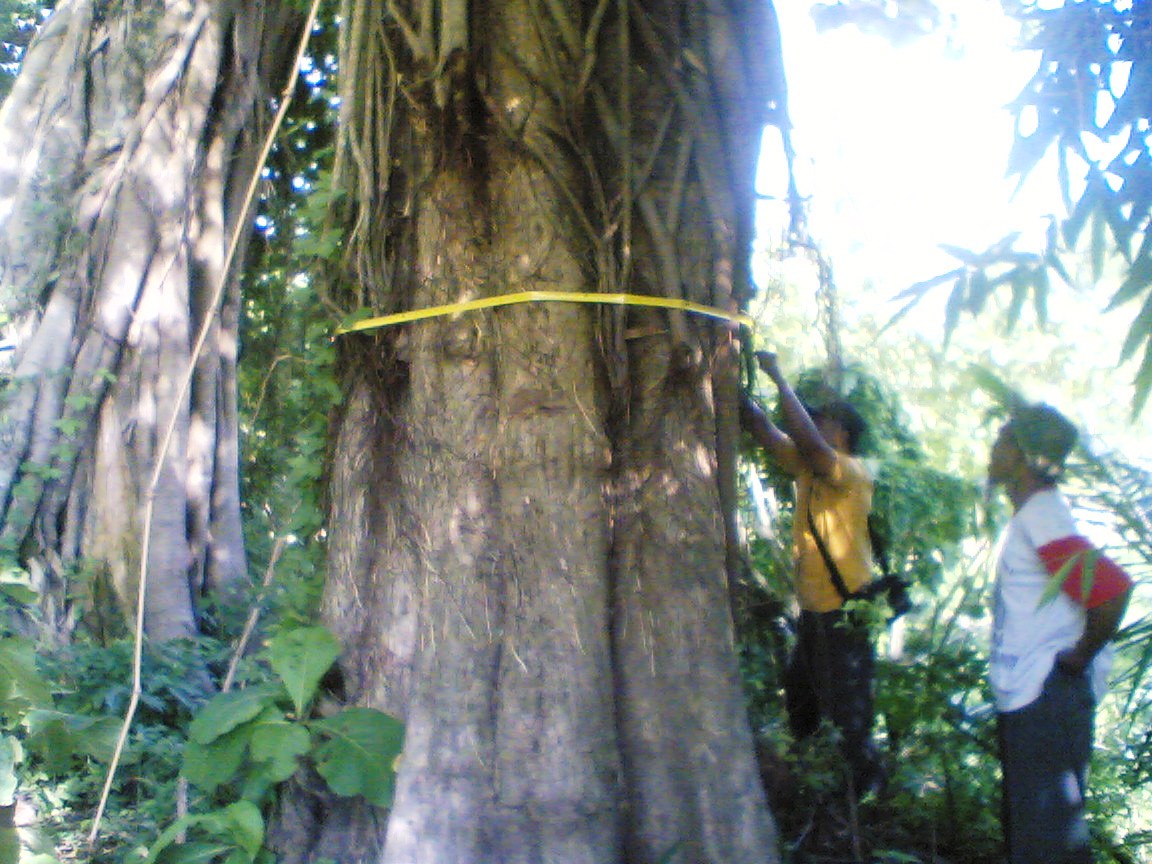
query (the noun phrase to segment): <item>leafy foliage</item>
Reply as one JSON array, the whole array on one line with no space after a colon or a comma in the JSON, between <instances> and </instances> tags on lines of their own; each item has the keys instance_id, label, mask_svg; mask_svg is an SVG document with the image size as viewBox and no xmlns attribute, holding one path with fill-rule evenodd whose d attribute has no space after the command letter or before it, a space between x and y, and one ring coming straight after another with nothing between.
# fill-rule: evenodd
<instances>
[{"instance_id":1,"label":"leafy foliage","mask_svg":"<svg viewBox=\"0 0 1152 864\"><path fill-rule=\"evenodd\" d=\"M847 369L841 384L872 425L873 433L865 443L878 475L876 505L889 524L901 569L915 575L917 608L894 629L877 628L876 734L889 769L887 790L862 801L850 831L870 860L992 862L1002 861L998 805L999 787L992 704L986 678L992 537L1005 514L997 505L985 509L975 483L936 469L909 428L898 398L859 367ZM786 481L769 465L761 465L780 505L770 532L749 537L750 571L742 587L739 615L743 669L765 777L788 849L813 829L814 813L844 770L832 733L795 745L787 732L780 677L792 639L789 622L790 564L787 543L790 501ZM1094 758L1090 806L1094 842L1104 861L1147 861L1149 820L1144 815L1152 789L1149 676L1152 662L1146 606L1136 602L1118 642L1120 660L1113 693L1097 712L1099 747ZM1085 446L1070 465L1066 486L1078 510L1106 528L1107 553L1121 561L1138 580L1152 572L1152 503L1148 472L1115 454L1102 455ZM995 404L1023 398L988 371L973 371L968 375L991 392ZM797 377L796 387L806 401L817 401L824 387L825 369L811 369Z\"/></svg>"},{"instance_id":2,"label":"leafy foliage","mask_svg":"<svg viewBox=\"0 0 1152 864\"><path fill-rule=\"evenodd\" d=\"M1032 0L1013 0L1004 7L1021 21L1025 48L1039 52L1038 69L1011 106L1016 118L1016 137L1007 161L1010 174L1023 180L1053 156L1066 208L1062 217L1053 219L1042 252L1018 251L1019 234L1012 234L982 252L943 246L958 262L956 269L915 284L898 296L907 303L899 317L935 287L950 285L946 311L946 331L952 333L964 315L983 314L991 297L1006 294L1005 321L1010 332L1030 304L1041 327L1047 322L1047 307L1055 280L1074 285L1063 260L1087 245L1093 284L1110 292L1105 311L1124 307L1133 311L1132 324L1120 347L1118 362L1136 360L1133 413L1139 414L1152 391L1152 28L1152 11L1146 3L1120 0L1064 0L1056 4ZM1117 284L1112 284L1105 267L1110 253L1118 254L1123 270Z\"/></svg>"},{"instance_id":3,"label":"leafy foliage","mask_svg":"<svg viewBox=\"0 0 1152 864\"><path fill-rule=\"evenodd\" d=\"M55 4L52 0L48 2L35 2L35 0L0 0L0 102L8 94L20 65L24 50L31 40L42 17L50 12Z\"/></svg>"}]
</instances>

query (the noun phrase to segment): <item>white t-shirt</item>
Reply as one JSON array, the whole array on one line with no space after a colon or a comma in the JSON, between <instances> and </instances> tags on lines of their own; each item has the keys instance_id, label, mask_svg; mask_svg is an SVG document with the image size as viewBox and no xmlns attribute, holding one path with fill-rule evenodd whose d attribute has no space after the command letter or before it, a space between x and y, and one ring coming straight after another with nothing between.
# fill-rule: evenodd
<instances>
[{"instance_id":1,"label":"white t-shirt","mask_svg":"<svg viewBox=\"0 0 1152 864\"><path fill-rule=\"evenodd\" d=\"M1079 534L1068 503L1056 488L1040 490L1030 497L1010 521L1000 541L996 564L996 580L990 679L998 711L1005 712L1025 707L1039 697L1057 654L1078 642L1085 625L1085 611L1062 591L1045 601L1052 579L1036 550L1056 540ZM1103 696L1113 651L1107 647L1096 656L1089 670L1097 701Z\"/></svg>"}]
</instances>

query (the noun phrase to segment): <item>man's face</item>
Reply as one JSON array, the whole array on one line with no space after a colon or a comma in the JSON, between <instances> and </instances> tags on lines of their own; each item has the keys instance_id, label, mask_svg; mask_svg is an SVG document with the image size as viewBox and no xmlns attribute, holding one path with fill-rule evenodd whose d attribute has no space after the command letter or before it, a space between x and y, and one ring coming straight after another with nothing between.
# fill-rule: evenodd
<instances>
[{"instance_id":1,"label":"man's face","mask_svg":"<svg viewBox=\"0 0 1152 864\"><path fill-rule=\"evenodd\" d=\"M991 449L987 473L988 479L992 484L1002 483L1010 477L1020 458L1020 451L1014 440L1009 424L1005 424L1001 429Z\"/></svg>"}]
</instances>

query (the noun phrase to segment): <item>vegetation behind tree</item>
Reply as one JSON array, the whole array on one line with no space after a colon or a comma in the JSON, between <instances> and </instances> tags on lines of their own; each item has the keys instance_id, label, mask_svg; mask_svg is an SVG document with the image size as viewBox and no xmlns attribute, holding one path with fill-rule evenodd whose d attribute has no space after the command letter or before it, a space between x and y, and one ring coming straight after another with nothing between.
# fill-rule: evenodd
<instances>
[{"instance_id":1,"label":"vegetation behind tree","mask_svg":"<svg viewBox=\"0 0 1152 864\"><path fill-rule=\"evenodd\" d=\"M87 839L132 689L133 643L87 617L70 644L33 647L38 611L27 573L9 569L0 586L12 626L0 647L4 739L0 749L0 802L22 829L1 831L8 861L18 836L31 862L202 860L267 863L286 838L276 826L315 817L306 802L322 800L342 815L324 827L345 842L371 844L379 806L391 802L396 762L358 759L365 746L390 757L399 745L400 731L382 716L347 711L345 675L331 664L344 645L315 627L329 547L328 427L347 410L348 364L367 364L331 340L332 325L348 310L345 297L337 308L311 263L336 256L338 235L327 229L333 135L322 51L313 61L317 84L299 100L282 146L270 162L258 236L246 271L239 382L245 473L244 514L252 594L209 598L200 609L209 625L190 638L150 647L143 657L141 709L131 729L96 848ZM892 771L889 797L866 802L855 830L880 860L986 862L998 860L998 830L989 705L983 682L984 560L991 533L978 493L979 474L942 463L927 437L980 460L980 442L943 434L959 398L984 406L954 377L935 386L951 396L934 407L912 405L902 385L924 373L928 348L871 356L865 327L845 340L845 355L868 363L839 370L845 387L863 402L876 431L870 454L879 471L878 499L901 567L916 584L902 652L882 664L879 680L881 731ZM839 769L827 746L796 752L788 746L776 679L787 590L786 554L776 538L787 536L787 489L776 486L780 508L770 536L747 540L751 567L738 595L742 672L765 779L781 826L784 856L805 825L814 799ZM1121 637L1125 662L1119 687L1102 714L1094 800L1097 846L1114 861L1149 860L1148 785L1150 766L1147 623L1134 619ZM1079 501L1109 516L1126 561L1139 576L1151 566L1147 471L1112 454L1085 454L1077 468ZM811 324L778 318L769 326L774 348L799 345ZM209 701L201 685L204 670L228 688ZM937 365L951 377L964 362L955 353ZM824 368L800 377L806 390L824 377ZM251 610L259 613L251 643L244 641ZM881 622L885 648L893 637Z\"/></svg>"}]
</instances>

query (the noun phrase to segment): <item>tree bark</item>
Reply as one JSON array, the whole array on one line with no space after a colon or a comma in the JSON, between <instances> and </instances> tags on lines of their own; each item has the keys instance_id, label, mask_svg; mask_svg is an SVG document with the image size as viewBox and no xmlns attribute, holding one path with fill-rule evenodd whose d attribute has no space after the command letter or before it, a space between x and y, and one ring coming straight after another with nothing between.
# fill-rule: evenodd
<instances>
[{"instance_id":1,"label":"tree bark","mask_svg":"<svg viewBox=\"0 0 1152 864\"><path fill-rule=\"evenodd\" d=\"M323 615L343 639L346 697L400 716L408 729L394 806L386 818L354 803L301 794L284 802L279 851L286 861L403 862L765 862L778 860L775 831L758 779L737 667L728 597L737 333L680 312L531 303L343 338L341 367L349 397L335 429L329 571ZM346 0L341 58L341 136L336 173L347 230L333 297L383 313L527 290L624 291L685 299L733 310L746 298L755 152L772 99L756 59L777 49L765 32L769 12L734 3L437 2L388 4L388 12Z\"/></svg>"},{"instance_id":2,"label":"tree bark","mask_svg":"<svg viewBox=\"0 0 1152 864\"><path fill-rule=\"evenodd\" d=\"M0 543L40 577L51 629L64 636L79 614L64 598L109 582L126 613L135 607L146 500L155 495L147 570L146 630L157 639L187 636L197 631L197 598L206 590L239 585L247 576L239 513L238 422L236 411L237 268L223 272L231 233L247 220L240 193L248 184L269 118L265 108L281 83L268 77L292 56L301 16L280 2L239 3L234 0L174 0L124 4L63 0L30 47L21 73L0 114L0 151L16 155L0 166L0 299L17 347L15 364L0 407ZM212 321L206 352L193 359L192 345L204 321ZM166 428L174 422L172 445L160 452ZM181 383L194 365L191 387L182 392Z\"/></svg>"}]
</instances>

